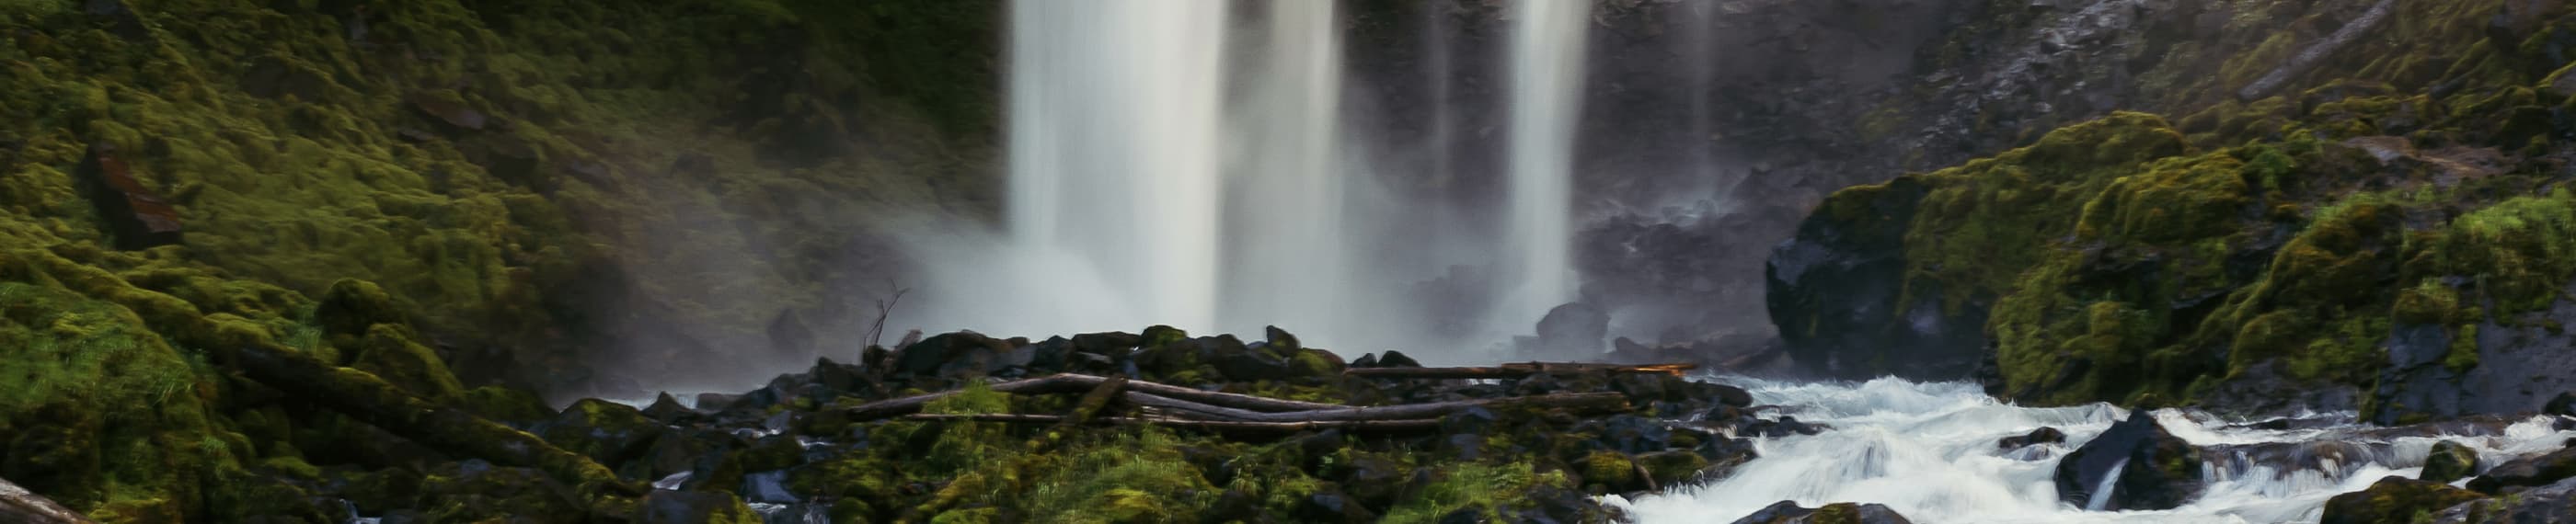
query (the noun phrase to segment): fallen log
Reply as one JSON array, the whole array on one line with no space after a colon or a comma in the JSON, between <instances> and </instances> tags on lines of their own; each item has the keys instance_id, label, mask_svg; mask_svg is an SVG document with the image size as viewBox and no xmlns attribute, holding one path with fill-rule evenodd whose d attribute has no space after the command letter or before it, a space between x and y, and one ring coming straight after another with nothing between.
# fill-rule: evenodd
<instances>
[{"instance_id":1,"label":"fallen log","mask_svg":"<svg viewBox=\"0 0 2576 524\"><path fill-rule=\"evenodd\" d=\"M1151 425L1167 427L1254 433L1292 433L1300 431L1328 429L1340 429L1357 432L1381 432L1390 433L1435 430L1439 424L1438 419L1269 422L1222 421L1132 417L1097 417L1088 423L1096 425ZM900 418L912 421L955 421L1033 424L1062 424L1070 420L1065 416L1028 414L911 414Z\"/></svg>"},{"instance_id":2,"label":"fallen log","mask_svg":"<svg viewBox=\"0 0 2576 524\"><path fill-rule=\"evenodd\" d=\"M483 459L503 466L535 468L573 486L595 519L624 520L633 516L638 498L647 492L640 484L623 481L607 468L583 456L559 448L538 437L468 413L422 400L371 374L329 364L291 349L264 344L237 346L237 368L250 379L385 430L439 452L455 456Z\"/></svg>"},{"instance_id":3,"label":"fallen log","mask_svg":"<svg viewBox=\"0 0 2576 524\"><path fill-rule=\"evenodd\" d=\"M1125 390L1248 410L1277 412L1345 408L1349 406L1297 401L1228 393L1215 392L1138 380L1128 380L1124 386ZM1098 376L1065 373L1045 377L992 384L989 389L999 392L1017 394L1066 394L1090 392L1111 379ZM860 422L885 419L916 413L932 401L959 393L957 391L942 392L873 402L849 408L845 411L853 422Z\"/></svg>"},{"instance_id":4,"label":"fallen log","mask_svg":"<svg viewBox=\"0 0 2576 524\"><path fill-rule=\"evenodd\" d=\"M1131 391L1122 397L1131 404L1185 413L1197 418L1229 421L1282 423L1303 422L1431 419L1473 408L1527 407L1544 409L1560 408L1582 413L1611 413L1627 411L1629 405L1624 394L1612 392L1559 394L1385 406L1355 407L1289 412L1259 412L1205 404Z\"/></svg>"},{"instance_id":5,"label":"fallen log","mask_svg":"<svg viewBox=\"0 0 2576 524\"><path fill-rule=\"evenodd\" d=\"M88 518L53 501L0 478L0 522L32 524L94 524Z\"/></svg>"},{"instance_id":6,"label":"fallen log","mask_svg":"<svg viewBox=\"0 0 2576 524\"><path fill-rule=\"evenodd\" d=\"M1518 378L1539 374L1574 374L1594 372L1603 372L1615 374L1664 374L1677 376L1698 368L1698 364L1678 363L1646 365L1630 365L1579 363L1552 363L1530 362L1487 367L1395 368L1351 368L1343 373L1348 376L1368 378L1413 379L1495 379Z\"/></svg>"}]
</instances>

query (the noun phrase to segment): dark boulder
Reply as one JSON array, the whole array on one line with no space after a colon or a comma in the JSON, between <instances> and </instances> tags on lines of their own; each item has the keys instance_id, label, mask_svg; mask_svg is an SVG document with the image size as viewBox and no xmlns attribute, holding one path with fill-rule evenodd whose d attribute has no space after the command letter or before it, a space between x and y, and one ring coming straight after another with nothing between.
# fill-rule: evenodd
<instances>
[{"instance_id":1,"label":"dark boulder","mask_svg":"<svg viewBox=\"0 0 2576 524\"><path fill-rule=\"evenodd\" d=\"M2053 478L2061 500L2081 508L2097 510L2156 510L2176 508L2196 497L2203 488L2199 477L2201 462L2198 452L2187 443L2167 432L2147 410L2138 409L2103 433L2070 453L2057 467Z\"/></svg>"},{"instance_id":2,"label":"dark boulder","mask_svg":"<svg viewBox=\"0 0 2576 524\"><path fill-rule=\"evenodd\" d=\"M1400 351L1388 350L1377 361L1377 367L1392 368L1404 368L1423 367L1419 362Z\"/></svg>"},{"instance_id":3,"label":"dark boulder","mask_svg":"<svg viewBox=\"0 0 2576 524\"><path fill-rule=\"evenodd\" d=\"M2466 484L2469 489L2492 495L2500 495L2515 489L2549 485L2576 476L2576 448L2567 448L2546 454L2515 459L2497 465Z\"/></svg>"},{"instance_id":4,"label":"dark boulder","mask_svg":"<svg viewBox=\"0 0 2576 524\"><path fill-rule=\"evenodd\" d=\"M566 450L582 454L604 465L614 465L643 456L652 443L666 430L666 426L630 406L597 399L583 399L568 407L554 418L540 424L536 432L549 442Z\"/></svg>"},{"instance_id":5,"label":"dark boulder","mask_svg":"<svg viewBox=\"0 0 2576 524\"><path fill-rule=\"evenodd\" d=\"M1909 283L1905 241L1919 204L1932 188L1918 177L1900 177L1882 185L1848 189L1836 193L1799 225L1795 237L1775 247L1766 265L1767 307L1789 355L1805 366L1838 378L1863 379L1886 375L1914 378L1953 379L1969 377L1985 354L1986 342L1983 331L1988 304L1943 305L1938 282Z\"/></svg>"},{"instance_id":6,"label":"dark boulder","mask_svg":"<svg viewBox=\"0 0 2576 524\"><path fill-rule=\"evenodd\" d=\"M1801 422L1792 416L1782 415L1776 420L1767 420L1755 419L1747 421L1738 426L1739 435L1758 436L1766 438L1778 438L1795 435L1814 435L1830 428L1824 425Z\"/></svg>"},{"instance_id":7,"label":"dark boulder","mask_svg":"<svg viewBox=\"0 0 2576 524\"><path fill-rule=\"evenodd\" d=\"M971 331L960 331L935 336L903 348L897 356L894 371L915 376L953 378L984 374L1012 363L1009 359L1013 349L1006 341L996 339Z\"/></svg>"},{"instance_id":8,"label":"dark boulder","mask_svg":"<svg viewBox=\"0 0 2576 524\"><path fill-rule=\"evenodd\" d=\"M1812 509L1802 507L1791 501L1781 501L1734 522L1738 524L1911 524L1911 521L1886 506L1878 504L1835 503Z\"/></svg>"},{"instance_id":9,"label":"dark boulder","mask_svg":"<svg viewBox=\"0 0 2576 524\"><path fill-rule=\"evenodd\" d=\"M2541 410L2542 414L2564 417L2576 417L2576 392L2563 392L2545 402Z\"/></svg>"},{"instance_id":10,"label":"dark boulder","mask_svg":"<svg viewBox=\"0 0 2576 524\"><path fill-rule=\"evenodd\" d=\"M112 144L100 143L92 146L78 169L78 178L102 221L112 234L114 246L121 250L138 250L182 243L180 214L172 204L137 178Z\"/></svg>"},{"instance_id":11,"label":"dark boulder","mask_svg":"<svg viewBox=\"0 0 2576 524\"><path fill-rule=\"evenodd\" d=\"M2503 523L2555 523L2576 522L2576 480L2569 480L2516 492L2512 496L2475 500L2451 506L2435 513L2427 520L2438 524Z\"/></svg>"},{"instance_id":12,"label":"dark boulder","mask_svg":"<svg viewBox=\"0 0 2576 524\"><path fill-rule=\"evenodd\" d=\"M698 415L695 411L681 404L671 395L667 391L657 394L656 400L641 411L643 415L655 421L667 424L671 424Z\"/></svg>"},{"instance_id":13,"label":"dark boulder","mask_svg":"<svg viewBox=\"0 0 2576 524\"><path fill-rule=\"evenodd\" d=\"M2391 476L2380 480L2365 490L2337 495L2327 502L2320 524L2405 524L2420 522L2419 516L2485 497L2481 494L2442 483Z\"/></svg>"},{"instance_id":14,"label":"dark boulder","mask_svg":"<svg viewBox=\"0 0 2576 524\"><path fill-rule=\"evenodd\" d=\"M2436 443L2432 448L2418 479L2446 484L2475 474L2480 461L2476 451L2455 441L2446 440Z\"/></svg>"},{"instance_id":15,"label":"dark boulder","mask_svg":"<svg viewBox=\"0 0 2576 524\"><path fill-rule=\"evenodd\" d=\"M1998 442L1998 448L2007 450L2016 449L2032 445L2065 442L2066 436L2062 431L2052 427L2041 427L2026 434L2002 438Z\"/></svg>"},{"instance_id":16,"label":"dark boulder","mask_svg":"<svg viewBox=\"0 0 2576 524\"><path fill-rule=\"evenodd\" d=\"M1539 349L1548 353L1590 356L1596 356L1602 352L1608 333L1609 315L1600 308L1580 302L1559 305L1552 309L1539 321L1537 328Z\"/></svg>"}]
</instances>

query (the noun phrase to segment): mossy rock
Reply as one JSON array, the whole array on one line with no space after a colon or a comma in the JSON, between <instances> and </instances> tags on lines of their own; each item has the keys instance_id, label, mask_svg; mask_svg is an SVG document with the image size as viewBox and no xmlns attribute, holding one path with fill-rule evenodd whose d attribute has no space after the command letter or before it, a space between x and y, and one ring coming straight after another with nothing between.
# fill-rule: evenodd
<instances>
[{"instance_id":1,"label":"mossy rock","mask_svg":"<svg viewBox=\"0 0 2576 524\"><path fill-rule=\"evenodd\" d=\"M601 464L612 467L643 456L648 447L668 430L665 426L644 416L633 406L597 399L581 399L541 425L537 432L550 443L565 450L584 455Z\"/></svg>"},{"instance_id":2,"label":"mossy rock","mask_svg":"<svg viewBox=\"0 0 2576 524\"><path fill-rule=\"evenodd\" d=\"M357 344L349 367L374 374L416 396L435 402L452 402L462 397L466 389L434 351L413 341L396 325L379 323L367 328L363 340Z\"/></svg>"},{"instance_id":3,"label":"mossy rock","mask_svg":"<svg viewBox=\"0 0 2576 524\"><path fill-rule=\"evenodd\" d=\"M2434 444L2417 479L2427 481L2447 484L2476 474L2480 461L2475 450L2453 440L2444 440Z\"/></svg>"},{"instance_id":4,"label":"mossy rock","mask_svg":"<svg viewBox=\"0 0 2576 524\"><path fill-rule=\"evenodd\" d=\"M2441 483L2392 476L2380 480L2364 490L2335 496L2327 502L2321 524L2404 524L2423 521L2428 515L2456 505L2486 498L2483 494Z\"/></svg>"}]
</instances>

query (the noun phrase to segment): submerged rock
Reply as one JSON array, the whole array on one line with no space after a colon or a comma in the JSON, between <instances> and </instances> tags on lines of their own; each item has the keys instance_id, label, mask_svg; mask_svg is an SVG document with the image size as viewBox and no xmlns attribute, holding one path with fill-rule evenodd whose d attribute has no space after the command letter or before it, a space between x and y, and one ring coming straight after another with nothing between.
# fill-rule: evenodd
<instances>
[{"instance_id":1,"label":"submerged rock","mask_svg":"<svg viewBox=\"0 0 2576 524\"><path fill-rule=\"evenodd\" d=\"M2006 437L1997 442L1998 448L2007 450L2016 449L2039 444L2064 443L2067 437L2062 431L2052 427L2043 426L2023 435Z\"/></svg>"},{"instance_id":2,"label":"submerged rock","mask_svg":"<svg viewBox=\"0 0 2576 524\"><path fill-rule=\"evenodd\" d=\"M2201 461L2196 450L2164 429L2147 410L2139 409L2097 437L2074 450L2057 467L2053 480L2063 501L2090 510L2156 510L2176 508L2196 497L2203 488L2199 476Z\"/></svg>"},{"instance_id":3,"label":"submerged rock","mask_svg":"<svg viewBox=\"0 0 2576 524\"><path fill-rule=\"evenodd\" d=\"M1911 524L1911 521L1884 505L1876 504L1835 503L1812 509L1802 507L1791 501L1781 501L1734 522L1734 524Z\"/></svg>"},{"instance_id":4,"label":"submerged rock","mask_svg":"<svg viewBox=\"0 0 2576 524\"><path fill-rule=\"evenodd\" d=\"M2320 524L2403 524L2419 522L2419 516L2485 497L2481 494L2442 483L2391 476L2381 479L2366 490L2338 495L2327 501Z\"/></svg>"}]
</instances>

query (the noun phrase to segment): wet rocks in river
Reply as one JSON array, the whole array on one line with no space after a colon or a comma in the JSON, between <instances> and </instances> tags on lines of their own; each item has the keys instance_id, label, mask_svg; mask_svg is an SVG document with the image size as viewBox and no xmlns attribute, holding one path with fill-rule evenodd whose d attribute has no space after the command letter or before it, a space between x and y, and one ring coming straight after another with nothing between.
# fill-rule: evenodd
<instances>
[{"instance_id":1,"label":"wet rocks in river","mask_svg":"<svg viewBox=\"0 0 2576 524\"><path fill-rule=\"evenodd\" d=\"M2565 448L2557 451L2541 455L2516 459L2499 464L2468 483L2467 488L2492 495L2499 495L2530 487L2550 485L2576 476L2576 448Z\"/></svg>"},{"instance_id":2,"label":"wet rocks in river","mask_svg":"<svg viewBox=\"0 0 2576 524\"><path fill-rule=\"evenodd\" d=\"M2480 463L2476 451L2455 441L2445 440L2435 444L2432 448L2421 473L2418 478L2422 480L2446 484L2473 475Z\"/></svg>"},{"instance_id":3,"label":"wet rocks in river","mask_svg":"<svg viewBox=\"0 0 2576 524\"><path fill-rule=\"evenodd\" d=\"M1737 521L1733 524L1911 524L1911 521L1884 505L1874 504L1835 503L1812 509L1802 507L1791 501L1781 501Z\"/></svg>"},{"instance_id":4,"label":"wet rocks in river","mask_svg":"<svg viewBox=\"0 0 2576 524\"><path fill-rule=\"evenodd\" d=\"M2438 524L2459 524L2500 522L2521 523L2553 523L2576 522L2576 478L2518 492L2511 496L2476 500L2451 506L2433 514L2430 522Z\"/></svg>"},{"instance_id":5,"label":"wet rocks in river","mask_svg":"<svg viewBox=\"0 0 2576 524\"><path fill-rule=\"evenodd\" d=\"M2147 410L2139 409L2092 440L2070 453L2057 467L2053 480L2062 501L2080 508L2096 510L2154 510L2178 507L2197 496L2203 488L2199 476L2201 462L2197 450L2164 429Z\"/></svg>"},{"instance_id":6,"label":"wet rocks in river","mask_svg":"<svg viewBox=\"0 0 2576 524\"><path fill-rule=\"evenodd\" d=\"M2002 438L1997 442L1998 448L2008 450L2016 449L2039 444L2064 443L2066 436L2062 431L2052 427L2043 426L2023 435Z\"/></svg>"},{"instance_id":7,"label":"wet rocks in river","mask_svg":"<svg viewBox=\"0 0 2576 524\"><path fill-rule=\"evenodd\" d=\"M2417 517L2485 497L2481 494L2442 483L2391 476L2380 480L2366 490L2338 495L2327 501L2320 524L2403 524L2420 522Z\"/></svg>"}]
</instances>

